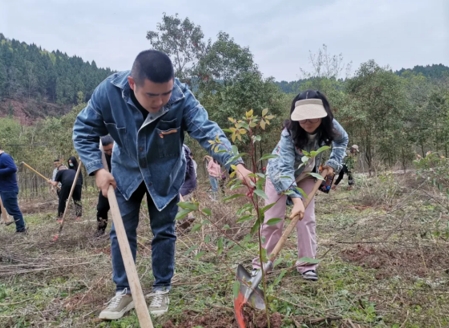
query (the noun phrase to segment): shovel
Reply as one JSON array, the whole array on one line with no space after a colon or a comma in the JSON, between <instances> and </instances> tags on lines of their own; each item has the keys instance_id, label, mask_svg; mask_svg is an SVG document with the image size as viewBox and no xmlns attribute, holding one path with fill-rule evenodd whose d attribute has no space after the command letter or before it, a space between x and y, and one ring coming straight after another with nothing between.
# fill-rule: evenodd
<instances>
[{"instance_id":1,"label":"shovel","mask_svg":"<svg viewBox=\"0 0 449 328\"><path fill-rule=\"evenodd\" d=\"M112 185L109 184L107 196L110 205L111 213L118 241L120 251L128 280L132 294L132 296L140 327L145 328L153 328L152 321L147 307L137 271L129 243L124 226L114 189ZM103 146L100 139L100 148L102 152L102 160L103 166L106 170L108 167L105 155L103 151Z\"/></svg>"},{"instance_id":2,"label":"shovel","mask_svg":"<svg viewBox=\"0 0 449 328\"><path fill-rule=\"evenodd\" d=\"M26 163L22 161L21 164L23 165L39 176L44 179L48 182L48 181L52 181L46 177L42 174L37 171L29 165ZM59 186L55 187L59 190L60 188Z\"/></svg>"},{"instance_id":3,"label":"shovel","mask_svg":"<svg viewBox=\"0 0 449 328\"><path fill-rule=\"evenodd\" d=\"M249 302L254 308L260 310L265 310L266 306L265 304L263 292L258 286L262 278L262 270L258 270L257 274L252 277L250 273L240 264L237 266L236 278L240 285L238 294L234 301L234 309L236 318L239 328L244 328L246 327L243 314L243 305ZM303 218L304 213L300 213L293 218L281 237L273 250L267 263L263 264L263 271L266 272L273 268L273 263L286 241L291 232L295 227L298 221ZM322 182L322 180L317 180L311 192L303 203L306 209ZM320 173L323 178L327 176L327 169L325 169Z\"/></svg>"}]
</instances>

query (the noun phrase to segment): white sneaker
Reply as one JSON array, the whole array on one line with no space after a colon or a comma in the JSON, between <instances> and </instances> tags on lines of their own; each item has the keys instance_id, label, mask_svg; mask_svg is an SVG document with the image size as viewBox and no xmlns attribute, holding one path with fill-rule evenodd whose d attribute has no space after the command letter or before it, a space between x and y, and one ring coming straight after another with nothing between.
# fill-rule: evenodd
<instances>
[{"instance_id":1,"label":"white sneaker","mask_svg":"<svg viewBox=\"0 0 449 328\"><path fill-rule=\"evenodd\" d=\"M112 320L116 320L122 318L124 314L134 308L132 297L129 293L128 295L126 287L122 292L117 292L115 296L107 303L109 305L100 313L99 318L101 319Z\"/></svg>"},{"instance_id":2,"label":"white sneaker","mask_svg":"<svg viewBox=\"0 0 449 328\"><path fill-rule=\"evenodd\" d=\"M146 296L152 298L149 308L150 313L154 316L159 316L167 312L169 307L169 295L168 297L169 290L156 290Z\"/></svg>"}]
</instances>

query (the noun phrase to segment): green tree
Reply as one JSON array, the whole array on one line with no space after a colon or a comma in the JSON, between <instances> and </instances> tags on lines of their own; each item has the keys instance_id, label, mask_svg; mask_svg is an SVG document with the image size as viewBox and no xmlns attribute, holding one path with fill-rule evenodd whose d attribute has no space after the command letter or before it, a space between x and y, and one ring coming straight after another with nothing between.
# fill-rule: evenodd
<instances>
[{"instance_id":1,"label":"green tree","mask_svg":"<svg viewBox=\"0 0 449 328\"><path fill-rule=\"evenodd\" d=\"M353 140L360 144L370 173L376 169L374 163L376 155L378 160L392 166L397 158L398 147L411 147L407 137L402 131L405 118L406 100L404 90L400 78L389 70L378 66L375 61L371 60L362 64L356 73L356 76L347 82L347 92L348 96L346 105L342 109L340 113L343 123Z\"/></svg>"},{"instance_id":2,"label":"green tree","mask_svg":"<svg viewBox=\"0 0 449 328\"><path fill-rule=\"evenodd\" d=\"M182 80L192 77L192 73L196 66L205 49L204 35L200 26L196 25L187 18L181 20L177 14L170 16L163 12L162 22L157 24L156 31L148 31L146 37L150 42L153 48L166 53L172 59L176 76Z\"/></svg>"}]
</instances>

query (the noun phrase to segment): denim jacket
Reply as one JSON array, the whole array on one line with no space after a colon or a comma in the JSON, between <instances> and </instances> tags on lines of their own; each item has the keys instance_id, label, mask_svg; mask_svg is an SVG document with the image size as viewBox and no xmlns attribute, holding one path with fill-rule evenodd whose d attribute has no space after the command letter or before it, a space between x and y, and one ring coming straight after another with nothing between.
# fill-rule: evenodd
<instances>
[{"instance_id":1,"label":"denim jacket","mask_svg":"<svg viewBox=\"0 0 449 328\"><path fill-rule=\"evenodd\" d=\"M87 105L77 116L73 130L74 145L89 175L103 167L99 147L99 137L110 134L115 141L112 158L112 174L116 180L118 191L128 200L141 183L144 182L157 209L162 210L171 200L177 196L184 181L186 166L186 160L182 148L185 132L198 141L209 154L224 165L232 156L230 142L216 123L208 119L208 114L187 87L175 79L173 90L169 101L158 116L149 113L144 122L143 116L130 97L131 90L127 78L131 72L127 71L112 74L97 87ZM214 152L208 140L213 140L218 136L221 141L220 149L225 151ZM243 163L240 158L231 164Z\"/></svg>"},{"instance_id":2,"label":"denim jacket","mask_svg":"<svg viewBox=\"0 0 449 328\"><path fill-rule=\"evenodd\" d=\"M267 169L267 174L278 194L290 190L294 192L289 195L293 198L302 198L300 193L296 189L296 178L304 171L304 166L298 167L302 163L301 159L303 155L302 151L296 148L292 138L287 129L284 129L281 134L281 138L272 153L277 157L269 159ZM331 167L337 172L342 168L342 164L348 142L348 135L341 125L334 119L333 124L336 133L336 137L333 141L330 157L326 164ZM322 145L318 145L317 139L311 143L309 142L307 151L317 150ZM320 162L321 157L321 153L315 158L315 172L317 172L316 168Z\"/></svg>"}]
</instances>

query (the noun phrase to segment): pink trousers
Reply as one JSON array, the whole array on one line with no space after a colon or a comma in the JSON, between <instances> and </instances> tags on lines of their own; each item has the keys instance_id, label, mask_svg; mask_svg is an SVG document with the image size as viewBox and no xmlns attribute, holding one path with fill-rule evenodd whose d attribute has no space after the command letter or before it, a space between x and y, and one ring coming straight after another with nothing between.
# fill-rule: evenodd
<instances>
[{"instance_id":1,"label":"pink trousers","mask_svg":"<svg viewBox=\"0 0 449 328\"><path fill-rule=\"evenodd\" d=\"M266 205L276 203L275 205L265 212L265 216L264 223L273 218L280 218L283 220L274 225L269 225L263 224L261 228L261 232L263 243L263 248L266 249L268 255L271 253L282 235L284 222L284 218L286 215L286 204L287 196L278 194L270 180L267 177L265 187L265 192L268 198L265 202ZM304 217L296 226L297 236L298 260L296 263L297 270L301 273L310 270L315 270L317 265L299 261L300 258L306 257L314 259L316 255L316 246L317 248L316 235L315 206L314 198L305 210ZM302 189L307 195L311 192L315 183L315 179L311 178L307 178L298 183L298 187ZM260 268L259 258L253 259L253 268Z\"/></svg>"}]
</instances>

